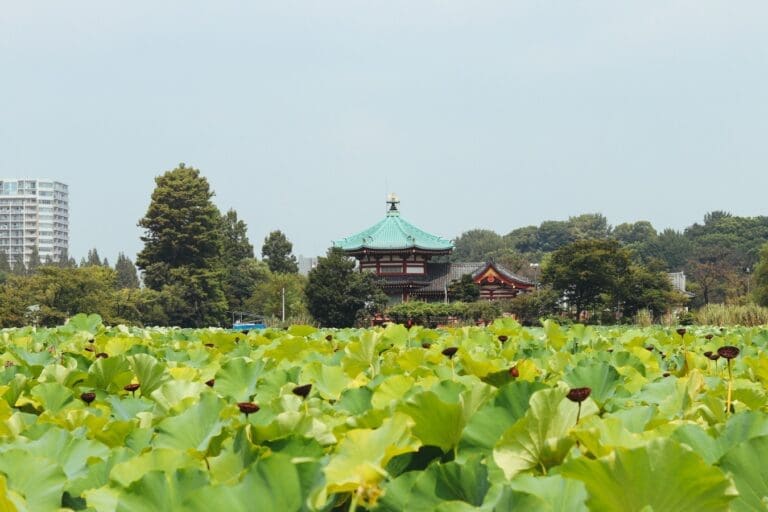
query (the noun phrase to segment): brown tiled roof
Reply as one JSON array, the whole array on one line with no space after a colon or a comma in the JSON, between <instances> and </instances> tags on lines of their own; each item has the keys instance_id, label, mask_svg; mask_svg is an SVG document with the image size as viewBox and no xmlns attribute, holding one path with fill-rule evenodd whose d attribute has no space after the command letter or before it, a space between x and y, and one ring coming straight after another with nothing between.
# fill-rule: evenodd
<instances>
[{"instance_id":1,"label":"brown tiled roof","mask_svg":"<svg viewBox=\"0 0 768 512\"><path fill-rule=\"evenodd\" d=\"M423 288L419 289L420 293L424 292L429 293L444 293L446 286L450 286L451 282L460 280L463 275L468 274L474 278L487 268L490 262L455 262L453 263L427 263L427 277L429 284ZM531 280L513 273L498 263L494 263L495 268L502 274L509 279L532 285L535 284Z\"/></svg>"},{"instance_id":2,"label":"brown tiled roof","mask_svg":"<svg viewBox=\"0 0 768 512\"><path fill-rule=\"evenodd\" d=\"M489 266L493 265L496 270L501 274L508 279L520 282L526 284L531 285L535 285L535 283L529 279L525 277L521 276L510 271L505 267L497 263L493 262L486 263L473 274L473 277L476 277L484 272Z\"/></svg>"}]
</instances>

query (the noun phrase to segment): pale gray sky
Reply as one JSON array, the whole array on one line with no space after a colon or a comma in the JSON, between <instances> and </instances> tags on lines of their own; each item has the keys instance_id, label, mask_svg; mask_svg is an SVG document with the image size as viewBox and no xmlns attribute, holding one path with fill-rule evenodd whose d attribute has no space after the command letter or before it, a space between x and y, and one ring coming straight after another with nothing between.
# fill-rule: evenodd
<instances>
[{"instance_id":1,"label":"pale gray sky","mask_svg":"<svg viewBox=\"0 0 768 512\"><path fill-rule=\"evenodd\" d=\"M0 1L0 176L49 176L71 185L71 253L79 259L92 246L113 261L119 250L133 256L141 247L136 223L147 208L155 176L183 161L200 169L211 182L220 209L235 208L246 222L257 252L268 231L281 228L294 243L295 253L322 254L332 241L375 223L383 214L385 193L393 190L400 195L405 218L446 238L478 226L505 233L514 228L586 212L603 212L612 224L645 219L658 228L684 228L715 208L749 216L766 214L768 183L768 3L764 1L651 0L637 1L308 1L242 2L222 1Z\"/></svg>"}]
</instances>

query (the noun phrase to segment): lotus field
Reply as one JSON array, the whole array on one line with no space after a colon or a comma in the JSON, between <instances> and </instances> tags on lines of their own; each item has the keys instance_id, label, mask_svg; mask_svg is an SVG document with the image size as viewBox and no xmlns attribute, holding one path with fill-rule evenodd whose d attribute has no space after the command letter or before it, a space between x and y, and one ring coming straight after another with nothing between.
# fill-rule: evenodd
<instances>
[{"instance_id":1,"label":"lotus field","mask_svg":"<svg viewBox=\"0 0 768 512\"><path fill-rule=\"evenodd\" d=\"M431 330L397 325L372 329L320 330L305 326L240 334L219 329L105 328L98 317L78 315L62 328L0 330L0 396L0 510L191 511L277 511L320 510L438 511L670 511L765 510L768 505L767 329L683 329L562 327L550 322L531 330L505 318L487 326Z\"/></svg>"}]
</instances>

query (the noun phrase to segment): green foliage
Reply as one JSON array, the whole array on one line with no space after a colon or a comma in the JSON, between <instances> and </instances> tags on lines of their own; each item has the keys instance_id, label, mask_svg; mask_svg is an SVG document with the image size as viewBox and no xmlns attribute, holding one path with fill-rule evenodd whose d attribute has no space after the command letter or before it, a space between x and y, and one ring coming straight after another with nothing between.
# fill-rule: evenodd
<instances>
[{"instance_id":1,"label":"green foliage","mask_svg":"<svg viewBox=\"0 0 768 512\"><path fill-rule=\"evenodd\" d=\"M325 257L319 257L317 266L310 271L305 289L308 311L322 326L337 327L348 327L353 325L361 312L367 309L374 311L386 304L386 298L373 275L355 270L355 262L344 255L340 249L332 248Z\"/></svg>"},{"instance_id":2,"label":"green foliage","mask_svg":"<svg viewBox=\"0 0 768 512\"><path fill-rule=\"evenodd\" d=\"M170 270L170 284L166 284L162 289L161 293L165 302L164 311L168 319L169 324L188 327L199 327L215 325L220 325L226 321L227 302L221 284L221 270L190 267L179 267Z\"/></svg>"},{"instance_id":3,"label":"green foliage","mask_svg":"<svg viewBox=\"0 0 768 512\"><path fill-rule=\"evenodd\" d=\"M727 511L735 493L730 490L730 483L721 470L708 465L697 455L671 440L659 439L639 448L619 448L610 456L595 460L577 459L563 465L563 475L583 481L590 495L587 503L595 510L621 510L641 512L645 510L696 511L704 510Z\"/></svg>"},{"instance_id":4,"label":"green foliage","mask_svg":"<svg viewBox=\"0 0 768 512\"><path fill-rule=\"evenodd\" d=\"M28 264L26 270L28 274L34 274L41 265L42 263L40 259L37 245L35 245L30 255Z\"/></svg>"},{"instance_id":5,"label":"green foliage","mask_svg":"<svg viewBox=\"0 0 768 512\"><path fill-rule=\"evenodd\" d=\"M226 268L225 272L224 291L227 298L229 311L247 311L255 313L261 313L260 309L254 309L255 305L250 303L250 299L255 296L258 287L270 281L273 276L266 263L259 261L254 258L245 258L240 260L235 264Z\"/></svg>"},{"instance_id":6,"label":"green foliage","mask_svg":"<svg viewBox=\"0 0 768 512\"><path fill-rule=\"evenodd\" d=\"M87 257L81 266L102 266L102 261L100 257L96 248L93 248L88 251Z\"/></svg>"},{"instance_id":7,"label":"green foliage","mask_svg":"<svg viewBox=\"0 0 768 512\"><path fill-rule=\"evenodd\" d=\"M514 314L517 319L521 324L529 326L539 325L541 319L549 315L555 314L559 309L559 295L547 286L528 293L522 293L511 299L508 309L509 312Z\"/></svg>"},{"instance_id":8,"label":"green foliage","mask_svg":"<svg viewBox=\"0 0 768 512\"><path fill-rule=\"evenodd\" d=\"M457 281L453 281L448 288L448 294L452 301L453 300L464 302L472 302L477 300L480 295L480 287L473 280L471 274L465 274Z\"/></svg>"},{"instance_id":9,"label":"green foliage","mask_svg":"<svg viewBox=\"0 0 768 512\"><path fill-rule=\"evenodd\" d=\"M247 227L244 221L238 218L238 214L234 209L230 209L221 217L222 229L222 259L226 267L232 267L238 264L241 260L254 258L254 251L247 235Z\"/></svg>"},{"instance_id":10,"label":"green foliage","mask_svg":"<svg viewBox=\"0 0 768 512\"><path fill-rule=\"evenodd\" d=\"M759 305L768 307L768 242L762 246L760 253L760 259L754 271L754 299Z\"/></svg>"},{"instance_id":11,"label":"green foliage","mask_svg":"<svg viewBox=\"0 0 768 512\"><path fill-rule=\"evenodd\" d=\"M286 317L296 317L307 313L305 290L307 278L298 274L288 274L270 273L265 280L261 280L253 287L251 296L245 301L244 308L248 311L266 316L282 317L283 292L285 300L285 311Z\"/></svg>"},{"instance_id":12,"label":"green foliage","mask_svg":"<svg viewBox=\"0 0 768 512\"><path fill-rule=\"evenodd\" d=\"M113 297L116 275L114 270L103 267L87 267L75 269L64 269L52 266L40 267L34 276L9 276L8 280L0 287L0 320L4 326L20 326L29 323L29 306L40 306L35 318L39 325L50 326L63 324L68 317L78 313L97 313L110 322L116 319L115 303Z\"/></svg>"},{"instance_id":13,"label":"green foliage","mask_svg":"<svg viewBox=\"0 0 768 512\"><path fill-rule=\"evenodd\" d=\"M668 277L656 260L650 260L647 265L637 263L631 264L626 275L620 279L620 289L614 298L621 303L622 313L625 317L634 317L641 310L653 311L657 316L666 311L674 304L686 304L687 298L678 292L674 291L671 283Z\"/></svg>"},{"instance_id":14,"label":"green foliage","mask_svg":"<svg viewBox=\"0 0 768 512\"><path fill-rule=\"evenodd\" d=\"M394 321L400 323L406 323L410 320L414 323L429 326L434 326L447 323L451 319L462 321L476 321L481 320L490 321L502 315L503 304L499 302L480 301L469 303L460 302L442 303L432 303L417 301L410 301L391 306L386 309L387 316Z\"/></svg>"},{"instance_id":15,"label":"green foliage","mask_svg":"<svg viewBox=\"0 0 768 512\"><path fill-rule=\"evenodd\" d=\"M134 264L122 251L118 256L115 267L116 274L116 286L118 289L131 288L139 288L139 281L136 268Z\"/></svg>"},{"instance_id":16,"label":"green foliage","mask_svg":"<svg viewBox=\"0 0 768 512\"><path fill-rule=\"evenodd\" d=\"M219 325L226 317L227 304L222 285L222 262L223 240L221 215L211 200L212 194L207 181L197 170L181 164L177 168L156 178L156 185L147 213L138 223L146 232L141 238L145 245L137 258L137 266L143 270L145 283L151 289L162 292L167 300L165 310L169 322L183 326Z\"/></svg>"},{"instance_id":17,"label":"green foliage","mask_svg":"<svg viewBox=\"0 0 768 512\"><path fill-rule=\"evenodd\" d=\"M569 244L554 252L542 272L542 279L544 283L551 285L554 290L566 298L569 304L573 306L575 318L579 318L584 311L600 305L604 294L615 293L622 278L627 274L630 262L628 252L620 247L615 240L583 240Z\"/></svg>"},{"instance_id":18,"label":"green foliage","mask_svg":"<svg viewBox=\"0 0 768 512\"><path fill-rule=\"evenodd\" d=\"M177 283L169 271L180 268L209 269L218 266L222 251L221 215L211 200L213 195L206 180L197 169L180 164L176 169L169 171L155 179L156 184L149 207L145 215L138 223L146 232L141 238L145 245L138 255L136 264L144 273L146 286L160 291L165 285Z\"/></svg>"},{"instance_id":19,"label":"green foliage","mask_svg":"<svg viewBox=\"0 0 768 512\"><path fill-rule=\"evenodd\" d=\"M0 273L7 274L11 272L11 266L7 254L4 250L0 250Z\"/></svg>"},{"instance_id":20,"label":"green foliage","mask_svg":"<svg viewBox=\"0 0 768 512\"><path fill-rule=\"evenodd\" d=\"M768 453L768 417L764 387L768 372L763 352L768 338L767 328L688 328L685 338L689 369L681 372L681 338L672 328L562 327L548 320L542 328L526 329L510 319L499 319L488 327L405 328L399 325L369 329L324 330L303 326L239 334L213 329L105 327L98 315L75 315L67 325L51 329L7 329L0 339L0 509L11 510L254 510L502 511L507 510L577 511L594 510L763 510L768 482L764 461ZM741 352L731 365L734 383L733 412L725 414L726 388L723 372L702 355L725 345L737 346ZM592 395L579 405L567 398L568 388L590 386ZM312 384L307 397L295 395L297 385ZM258 404L246 416L240 401ZM129 381L141 384L134 392L123 389Z\"/></svg>"},{"instance_id":21,"label":"green foliage","mask_svg":"<svg viewBox=\"0 0 768 512\"><path fill-rule=\"evenodd\" d=\"M491 230L481 229L474 229L461 234L454 242L455 246L451 256L452 261L486 261L489 254L504 248L506 244L501 236Z\"/></svg>"},{"instance_id":22,"label":"green foliage","mask_svg":"<svg viewBox=\"0 0 768 512\"><path fill-rule=\"evenodd\" d=\"M277 273L298 273L298 266L296 258L292 253L293 244L287 238L285 234L278 230L269 233L269 235L265 238L261 253L264 260L268 265L271 271Z\"/></svg>"}]
</instances>

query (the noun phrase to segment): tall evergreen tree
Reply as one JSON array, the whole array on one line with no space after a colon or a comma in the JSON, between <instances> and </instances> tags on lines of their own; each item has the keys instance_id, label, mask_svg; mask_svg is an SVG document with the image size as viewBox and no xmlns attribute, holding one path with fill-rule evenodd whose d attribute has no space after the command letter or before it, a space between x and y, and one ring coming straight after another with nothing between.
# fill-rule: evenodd
<instances>
[{"instance_id":1,"label":"tall evergreen tree","mask_svg":"<svg viewBox=\"0 0 768 512\"><path fill-rule=\"evenodd\" d=\"M161 289L163 285L170 283L170 269L185 267L207 269L218 267L222 253L221 216L211 199L214 194L210 190L208 182L197 169L187 167L182 163L175 169L156 178L156 187L153 192L150 205L145 215L138 223L146 232L141 238L145 245L137 256L136 266L144 272L146 285L153 289Z\"/></svg>"},{"instance_id":2,"label":"tall evergreen tree","mask_svg":"<svg viewBox=\"0 0 768 512\"><path fill-rule=\"evenodd\" d=\"M206 179L200 175L199 170L180 164L177 168L157 177L149 208L139 224L145 231L141 239L145 245L137 257L136 265L144 271L144 281L149 288L161 291L167 288L170 321L183 326L195 326L216 325L225 319L226 302L222 286L222 241L221 214L211 200L213 194Z\"/></svg>"},{"instance_id":3,"label":"tall evergreen tree","mask_svg":"<svg viewBox=\"0 0 768 512\"><path fill-rule=\"evenodd\" d=\"M267 263L271 271L277 273L298 273L298 265L296 257L292 253L292 244L285 235L279 230L271 232L265 239L262 248L262 256Z\"/></svg>"},{"instance_id":4,"label":"tall evergreen tree","mask_svg":"<svg viewBox=\"0 0 768 512\"><path fill-rule=\"evenodd\" d=\"M68 249L64 248L60 252L56 261L57 266L61 268L77 268L77 263L75 259L69 256Z\"/></svg>"},{"instance_id":5,"label":"tall evergreen tree","mask_svg":"<svg viewBox=\"0 0 768 512\"><path fill-rule=\"evenodd\" d=\"M247 227L244 221L238 219L238 214L234 209L230 209L221 218L223 243L222 256L225 266L233 266L238 264L242 259L254 257L254 249L247 236Z\"/></svg>"},{"instance_id":6,"label":"tall evergreen tree","mask_svg":"<svg viewBox=\"0 0 768 512\"><path fill-rule=\"evenodd\" d=\"M116 285L118 289L131 288L139 288L139 281L136 268L133 262L121 252L119 253L115 268L117 274L116 279Z\"/></svg>"},{"instance_id":7,"label":"tall evergreen tree","mask_svg":"<svg viewBox=\"0 0 768 512\"><path fill-rule=\"evenodd\" d=\"M80 266L102 266L102 261L100 257L96 248L93 248L88 251L87 257L83 263L85 264Z\"/></svg>"}]
</instances>

